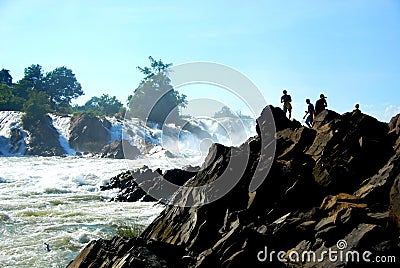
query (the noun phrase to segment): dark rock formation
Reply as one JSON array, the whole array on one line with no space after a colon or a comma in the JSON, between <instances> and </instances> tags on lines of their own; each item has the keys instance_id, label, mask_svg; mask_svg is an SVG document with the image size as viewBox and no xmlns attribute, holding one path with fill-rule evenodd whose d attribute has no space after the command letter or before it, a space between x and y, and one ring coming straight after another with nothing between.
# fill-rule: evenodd
<instances>
[{"instance_id":1,"label":"dark rock formation","mask_svg":"<svg viewBox=\"0 0 400 268\"><path fill-rule=\"evenodd\" d=\"M103 147L108 144L110 140L110 136L109 131L106 127L112 125L105 119L101 120L101 119L91 114L87 113L83 113L75 115L71 118L69 143L72 148L76 151L85 152L85 151L94 152L100 152Z\"/></svg>"},{"instance_id":2,"label":"dark rock formation","mask_svg":"<svg viewBox=\"0 0 400 268\"><path fill-rule=\"evenodd\" d=\"M130 159L134 159L140 156L141 154L140 150L136 147L132 145L127 140L124 140L120 141L115 141L109 144L105 145L102 149L100 153L100 157L104 158L125 159L123 158Z\"/></svg>"},{"instance_id":3,"label":"dark rock formation","mask_svg":"<svg viewBox=\"0 0 400 268\"><path fill-rule=\"evenodd\" d=\"M185 183L197 173L198 168L194 167L188 167L184 169L178 169L168 170L163 173L160 169L154 171L145 166L140 169L125 172L111 178L109 184L101 187L101 190L120 189L119 194L110 201L128 202L143 201L157 201L154 197L158 197L161 193L161 199L167 200L167 199L171 198L174 193L171 189L166 186L164 180L165 180L175 185L181 186Z\"/></svg>"},{"instance_id":4,"label":"dark rock formation","mask_svg":"<svg viewBox=\"0 0 400 268\"><path fill-rule=\"evenodd\" d=\"M400 152L400 114L394 117L393 117L389 123L390 132L392 135L395 140L396 138L395 146L395 150L398 152Z\"/></svg>"},{"instance_id":5,"label":"dark rock formation","mask_svg":"<svg viewBox=\"0 0 400 268\"><path fill-rule=\"evenodd\" d=\"M188 131L200 139L213 139L213 138L208 132L203 130L198 126L195 125L189 121L185 121L185 122L183 125L182 129Z\"/></svg>"},{"instance_id":6,"label":"dark rock formation","mask_svg":"<svg viewBox=\"0 0 400 268\"><path fill-rule=\"evenodd\" d=\"M200 171L185 183L187 187L173 195L181 206L168 206L142 234L140 239L123 241L117 237L110 241L101 240L93 242L83 250L70 267L269 267L370 267L362 259L358 262L350 261L346 262L343 258L333 262L326 256L319 261L311 259L304 261L296 256L308 255L311 250L320 259L324 251L358 251L361 255L367 250L373 254L367 257L373 261L376 256L394 256L400 261L399 233L400 205L400 179L398 143L398 116L390 126L362 113L347 113L343 115L327 110L318 115L313 129L306 129L297 122L289 121L279 108L267 107L257 121L257 136L250 139L238 148L215 144L210 148L209 155ZM224 176L231 178L244 173L230 192L213 202L204 204L208 196L218 193L219 188L198 188L217 181ZM248 191L252 181L264 168L271 166L270 172L257 190ZM249 159L242 167L240 162L230 165L234 158L245 159L245 155ZM269 148L276 152L273 161L268 158ZM280 250L285 261L280 261L277 255ZM269 120L269 108L276 122ZM270 129L275 126L277 131L276 136ZM276 137L276 148L271 140ZM151 242L161 247L150 247ZM132 262L136 259L142 259L141 263ZM149 256L147 261L139 256ZM270 258L272 250L276 254Z\"/></svg>"},{"instance_id":7,"label":"dark rock formation","mask_svg":"<svg viewBox=\"0 0 400 268\"><path fill-rule=\"evenodd\" d=\"M50 156L61 156L66 153L60 144L59 139L59 134L52 124L52 120L48 115L45 118L41 120L36 124L31 125L27 130L30 132L30 136L29 141L27 145L27 151L24 153L27 155ZM19 137L14 138L19 140Z\"/></svg>"},{"instance_id":8,"label":"dark rock formation","mask_svg":"<svg viewBox=\"0 0 400 268\"><path fill-rule=\"evenodd\" d=\"M181 259L177 256L183 255L185 249L177 247L172 247L168 244L155 241L148 241L140 238L126 239L116 237L111 240L105 240L101 239L90 243L88 245L75 260L70 263L68 267L72 268L77 267L103 267L101 268L116 267L167 267L169 263L174 263L174 267L185 267L185 259Z\"/></svg>"}]
</instances>

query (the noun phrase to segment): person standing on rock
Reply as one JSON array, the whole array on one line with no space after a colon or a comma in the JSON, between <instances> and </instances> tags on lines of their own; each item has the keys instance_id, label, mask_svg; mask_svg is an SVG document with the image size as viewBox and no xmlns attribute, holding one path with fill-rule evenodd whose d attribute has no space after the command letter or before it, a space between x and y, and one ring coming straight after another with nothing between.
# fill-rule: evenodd
<instances>
[{"instance_id":1,"label":"person standing on rock","mask_svg":"<svg viewBox=\"0 0 400 268\"><path fill-rule=\"evenodd\" d=\"M314 119L315 113L314 105L311 103L310 99L306 99L306 103L308 104L308 108L307 111L304 112L306 113L303 118L304 120L307 115L308 115L307 120L306 118L306 123L309 128L312 128Z\"/></svg>"},{"instance_id":2,"label":"person standing on rock","mask_svg":"<svg viewBox=\"0 0 400 268\"><path fill-rule=\"evenodd\" d=\"M355 103L355 108L352 112L352 115L357 115L361 114L361 112L359 108L360 107L358 103L356 105Z\"/></svg>"},{"instance_id":3,"label":"person standing on rock","mask_svg":"<svg viewBox=\"0 0 400 268\"><path fill-rule=\"evenodd\" d=\"M283 110L286 116L287 111L289 114L288 118L291 119L292 106L291 103L292 100L290 95L288 95L286 90L283 90L283 96L281 98L281 103L283 103Z\"/></svg>"},{"instance_id":4,"label":"person standing on rock","mask_svg":"<svg viewBox=\"0 0 400 268\"><path fill-rule=\"evenodd\" d=\"M315 115L317 115L326 109L327 105L327 103L326 98L328 98L323 95L325 94L320 94L320 99L316 101L315 108Z\"/></svg>"}]
</instances>

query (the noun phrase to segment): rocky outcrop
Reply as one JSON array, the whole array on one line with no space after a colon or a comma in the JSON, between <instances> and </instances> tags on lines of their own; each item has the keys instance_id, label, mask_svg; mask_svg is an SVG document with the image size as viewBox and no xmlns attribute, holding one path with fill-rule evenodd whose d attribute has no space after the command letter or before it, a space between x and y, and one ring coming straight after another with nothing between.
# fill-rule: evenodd
<instances>
[{"instance_id":1,"label":"rocky outcrop","mask_svg":"<svg viewBox=\"0 0 400 268\"><path fill-rule=\"evenodd\" d=\"M135 159L141 155L140 151L137 147L130 144L129 141L125 140L120 140L122 141L113 141L112 143L105 145L102 149L100 153L100 157L102 158L127 159Z\"/></svg>"},{"instance_id":2,"label":"rocky outcrop","mask_svg":"<svg viewBox=\"0 0 400 268\"><path fill-rule=\"evenodd\" d=\"M184 248L173 247L165 243L154 241L148 241L140 238L126 239L116 237L111 240L100 240L91 242L81 253L75 260L70 263L68 267L72 268L79 267L103 267L101 268L116 267L167 267L169 263L174 263L174 267L185 267L185 259L176 258L184 253Z\"/></svg>"},{"instance_id":3,"label":"rocky outcrop","mask_svg":"<svg viewBox=\"0 0 400 268\"><path fill-rule=\"evenodd\" d=\"M33 124L27 129L30 133L29 138L27 144L27 149L25 153L27 155L50 156L61 156L65 154L65 150L61 146L59 140L59 134L52 124L52 120L47 114L43 119L37 122L37 124ZM21 134L17 134L16 140L18 139Z\"/></svg>"},{"instance_id":4,"label":"rocky outcrop","mask_svg":"<svg viewBox=\"0 0 400 268\"><path fill-rule=\"evenodd\" d=\"M110 122L105 119L101 119L89 113L75 114L71 119L69 144L75 151L84 152L100 152L103 147L109 143L110 139L110 134L108 129L111 125Z\"/></svg>"},{"instance_id":5,"label":"rocky outcrop","mask_svg":"<svg viewBox=\"0 0 400 268\"><path fill-rule=\"evenodd\" d=\"M313 129L304 128L297 122L287 120L280 108L267 107L257 121L257 136L250 139L239 147L226 147L215 143L210 149L209 155L201 169L185 183L186 187L173 195L181 206L168 206L142 234L140 239L123 241L119 239L94 241L85 248L70 267L101 267L130 267L134 264L140 267L343 267L369 267L364 259L356 262L342 258L332 262L323 252L334 251L346 253L371 251L369 258L373 261L376 256L393 256L400 260L399 233L400 174L396 130L398 123L393 127L362 113L348 113L340 115L328 109L318 115ZM234 179L236 174L243 174L230 191L212 203L203 202L211 195L219 193L218 183L213 188L201 187L215 182L224 177ZM249 191L252 182L266 167L270 167L270 171L256 190ZM316 259L303 260L297 256L307 256L315 252ZM248 159L244 166L239 162L229 165L235 159ZM276 122L269 120L269 108ZM277 131L276 136L270 129L275 126ZM274 158L268 157L271 151L275 152ZM146 245L154 242L159 248ZM137 259L143 260L140 264L132 261ZM140 256L149 256L148 262ZM276 138L276 148L272 140ZM170 252L166 258L164 252Z\"/></svg>"},{"instance_id":6,"label":"rocky outcrop","mask_svg":"<svg viewBox=\"0 0 400 268\"><path fill-rule=\"evenodd\" d=\"M389 123L390 132L395 140L395 150L398 152L400 152L400 114L394 117L393 117Z\"/></svg>"},{"instance_id":7,"label":"rocky outcrop","mask_svg":"<svg viewBox=\"0 0 400 268\"><path fill-rule=\"evenodd\" d=\"M159 169L155 170L154 171L145 166L139 169L124 172L116 176L111 178L108 184L99 188L102 190L118 189L120 190L116 197L112 198L111 201L129 202L144 201L158 201L153 197L159 197L160 192L162 194L161 199L166 200L172 197L173 193L165 184L165 180L176 185L181 186L185 184L190 178L194 177L198 170L198 167L187 167L183 169L174 169L163 172Z\"/></svg>"}]
</instances>

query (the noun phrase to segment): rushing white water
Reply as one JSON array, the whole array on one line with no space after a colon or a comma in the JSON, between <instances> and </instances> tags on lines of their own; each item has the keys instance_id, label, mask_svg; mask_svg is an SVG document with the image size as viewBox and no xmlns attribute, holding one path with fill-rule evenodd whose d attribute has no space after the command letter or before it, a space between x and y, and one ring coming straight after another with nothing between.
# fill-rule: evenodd
<instances>
[{"instance_id":1,"label":"rushing white water","mask_svg":"<svg viewBox=\"0 0 400 268\"><path fill-rule=\"evenodd\" d=\"M159 213L164 208L153 203L121 203L107 202L116 192L100 192L99 187L107 182L112 177L129 168L137 168L146 165L152 168L170 169L187 165L201 165L212 142L218 142L228 146L239 144L255 133L254 121L237 121L223 118L217 119L208 118L191 120L192 133L177 127L173 124L164 126L161 130L155 125L146 125L136 118L124 122L114 118L107 118L111 123L110 132L110 142L124 138L141 150L143 157L135 160L125 160L69 157L14 157L23 155L29 142L29 133L21 128L21 112L0 111L0 155L13 157L0 157L0 268L7 267L65 267L91 239L110 238L116 234L118 226L133 225L148 225ZM59 142L68 155L75 155L75 151L68 145L70 122L70 117L50 115L54 126L59 134ZM44 243L48 244L51 250L47 250Z\"/></svg>"},{"instance_id":2,"label":"rushing white water","mask_svg":"<svg viewBox=\"0 0 400 268\"><path fill-rule=\"evenodd\" d=\"M69 131L71 118L69 117L63 117L55 115L49 114L52 119L52 123L54 127L55 127L59 134L59 140L60 144L65 151L67 156L68 155L76 155L76 151L71 148L68 141L69 139Z\"/></svg>"},{"instance_id":3,"label":"rushing white water","mask_svg":"<svg viewBox=\"0 0 400 268\"><path fill-rule=\"evenodd\" d=\"M10 156L11 155L24 155L26 148L26 143L25 141L28 137L27 133L22 129L21 122L22 112L10 111L0 111L0 155ZM14 142L14 145L11 141L13 131L21 132L22 136L19 140Z\"/></svg>"},{"instance_id":4,"label":"rushing white water","mask_svg":"<svg viewBox=\"0 0 400 268\"><path fill-rule=\"evenodd\" d=\"M110 137L109 143L123 139L127 140L141 151L143 155L151 153L159 153L164 148L179 157L196 156L202 159L206 151L213 142L217 142L228 146L235 145L239 145L249 137L255 134L255 121L251 119L249 120L241 120L237 118L190 118L189 130L183 129L173 124L164 125L161 130L156 124L145 124L138 119L121 120L113 117L106 117L111 124L108 130ZM17 156L24 155L29 139L30 134L21 127L21 112L0 111L0 155L11 156ZM52 123L59 134L59 142L66 154L72 156L77 154L69 145L71 116L63 116L48 114L52 119ZM208 132L208 136L203 134Z\"/></svg>"},{"instance_id":5,"label":"rushing white water","mask_svg":"<svg viewBox=\"0 0 400 268\"><path fill-rule=\"evenodd\" d=\"M99 186L104 184L113 176L127 169L127 164L125 160L68 157L64 158L58 157L0 157L0 267L65 267L91 239L110 238L116 234L118 226L131 225L148 225L159 213L164 208L154 203L118 203L107 201L116 193L110 192L99 192ZM143 160L132 160L129 165L140 167L151 162ZM168 163L160 161L151 161L154 166L168 168ZM44 243L48 243L51 251L46 250Z\"/></svg>"}]
</instances>

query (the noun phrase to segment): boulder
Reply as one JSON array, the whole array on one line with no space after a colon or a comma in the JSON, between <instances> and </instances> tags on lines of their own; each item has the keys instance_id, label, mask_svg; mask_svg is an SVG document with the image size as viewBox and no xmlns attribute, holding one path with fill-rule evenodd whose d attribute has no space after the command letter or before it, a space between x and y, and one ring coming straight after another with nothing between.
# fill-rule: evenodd
<instances>
[{"instance_id":1,"label":"boulder","mask_svg":"<svg viewBox=\"0 0 400 268\"><path fill-rule=\"evenodd\" d=\"M102 149L100 153L100 157L104 158L125 159L135 159L141 155L141 153L139 149L135 146L131 145L128 140L124 140L120 141L113 141L112 143L105 145Z\"/></svg>"},{"instance_id":2,"label":"boulder","mask_svg":"<svg viewBox=\"0 0 400 268\"><path fill-rule=\"evenodd\" d=\"M171 183L177 186L181 186L194 176L195 176L199 169L199 167L186 167L183 169L174 169L165 171L164 174L160 169L152 170L145 166L142 168L124 172L116 176L111 178L108 184L99 188L102 190L119 189L119 193L111 200L114 201L127 202L146 201L150 202L157 201L163 202L168 199L170 199L175 192L168 187L167 184Z\"/></svg>"},{"instance_id":3,"label":"boulder","mask_svg":"<svg viewBox=\"0 0 400 268\"><path fill-rule=\"evenodd\" d=\"M52 124L52 119L47 115L45 118L30 126L27 130L30 134L27 144L27 149L25 153L27 155L50 156L62 156L67 153L65 151L61 146L59 140L59 134Z\"/></svg>"},{"instance_id":4,"label":"boulder","mask_svg":"<svg viewBox=\"0 0 400 268\"><path fill-rule=\"evenodd\" d=\"M71 119L69 144L75 151L86 152L99 152L104 146L108 144L110 139L110 135L109 130L105 127L111 124L105 119L101 119L89 113L75 114Z\"/></svg>"}]
</instances>

